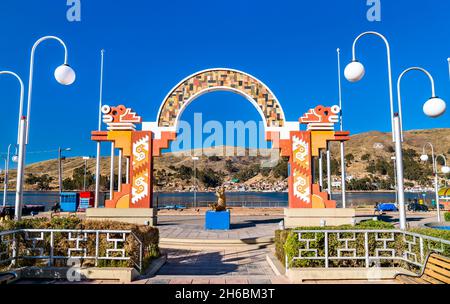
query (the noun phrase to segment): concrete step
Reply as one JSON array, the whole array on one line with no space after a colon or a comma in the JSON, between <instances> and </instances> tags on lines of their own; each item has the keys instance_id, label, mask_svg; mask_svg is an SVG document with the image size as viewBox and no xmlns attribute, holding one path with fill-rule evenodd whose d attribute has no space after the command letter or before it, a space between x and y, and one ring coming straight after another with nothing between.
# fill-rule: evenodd
<instances>
[{"instance_id":1,"label":"concrete step","mask_svg":"<svg viewBox=\"0 0 450 304\"><path fill-rule=\"evenodd\" d=\"M230 248L251 246L254 247L266 247L274 244L274 237L261 237L259 238L235 239L193 239L185 238L187 239L175 238L161 238L159 245L162 248L185 248L185 247L193 249L198 248L202 249L209 248Z\"/></svg>"}]
</instances>

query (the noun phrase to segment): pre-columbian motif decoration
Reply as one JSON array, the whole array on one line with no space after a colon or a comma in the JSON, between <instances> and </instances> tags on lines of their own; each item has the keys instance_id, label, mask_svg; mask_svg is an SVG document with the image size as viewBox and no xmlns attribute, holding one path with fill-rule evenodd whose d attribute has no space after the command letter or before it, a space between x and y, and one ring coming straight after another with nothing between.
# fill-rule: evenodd
<instances>
[{"instance_id":1,"label":"pre-columbian motif decoration","mask_svg":"<svg viewBox=\"0 0 450 304\"><path fill-rule=\"evenodd\" d=\"M123 157L129 160L131 165L128 172L125 173L129 176L129 184L120 184L119 191L113 193L113 197L105 202L105 208L151 208L152 196L152 133L144 131L136 131L136 125L142 122L142 118L130 109L122 105L115 107L111 107L106 105L102 107L103 116L103 120L107 125L109 131L96 131L92 132L92 140L114 142L116 148L121 150Z\"/></svg>"},{"instance_id":2,"label":"pre-columbian motif decoration","mask_svg":"<svg viewBox=\"0 0 450 304\"><path fill-rule=\"evenodd\" d=\"M158 127L175 127L180 113L187 104L198 96L209 91L220 90L224 91L229 90L239 93L243 93L252 99L264 115L268 127L283 127L285 120L284 114L280 105L277 99L267 86L253 77L249 75L239 71L227 69L214 69L200 72L184 80L171 91L163 102L158 119Z\"/></svg>"},{"instance_id":3,"label":"pre-columbian motif decoration","mask_svg":"<svg viewBox=\"0 0 450 304\"><path fill-rule=\"evenodd\" d=\"M329 194L322 189L318 183L314 183L315 179L313 169L314 159L320 155L320 151L326 149L330 141L345 141L349 140L349 132L338 132L334 131L334 126L339 120L339 116L340 110L338 106L329 107L320 106L309 110L304 116L300 118L300 124L307 124L307 131L290 131L290 139L283 139L279 140L278 147L281 151L281 155L285 157L289 157L290 171L289 182L289 208L336 208L336 202L331 200ZM269 132L268 139L280 138L276 135Z\"/></svg>"}]
</instances>

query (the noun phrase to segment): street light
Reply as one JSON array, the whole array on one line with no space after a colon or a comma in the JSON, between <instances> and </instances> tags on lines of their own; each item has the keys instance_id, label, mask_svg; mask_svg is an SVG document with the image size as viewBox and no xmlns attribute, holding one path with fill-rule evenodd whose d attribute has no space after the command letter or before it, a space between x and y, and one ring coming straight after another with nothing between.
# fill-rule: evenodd
<instances>
[{"instance_id":1,"label":"street light","mask_svg":"<svg viewBox=\"0 0 450 304\"><path fill-rule=\"evenodd\" d=\"M404 140L403 130L402 113L401 84L403 77L408 73L412 71L418 71L423 73L429 78L431 85L431 98L424 104L423 109L425 114L431 118L435 118L440 116L445 113L446 106L445 102L441 99L436 96L435 89L435 83L433 78L430 73L426 70L422 68L418 67L412 67L403 71L400 75L397 82L398 109L399 109L398 117L394 117L395 125L395 129L399 128L398 137L395 137L396 146L397 168L397 177L399 188L402 193L398 193L403 197L403 206L400 205L400 212L404 212L406 217L406 211L404 208L404 190L403 184L404 180L403 175L403 158L402 143Z\"/></svg>"},{"instance_id":2,"label":"street light","mask_svg":"<svg viewBox=\"0 0 450 304\"><path fill-rule=\"evenodd\" d=\"M59 192L61 195L63 188L63 183L62 185L63 179L63 174L62 159L63 159L62 155L62 151L70 151L73 149L69 148L63 148L59 147L58 150L58 169L59 179L58 177L59 183ZM65 157L64 158L65 160Z\"/></svg>"},{"instance_id":3,"label":"street light","mask_svg":"<svg viewBox=\"0 0 450 304\"><path fill-rule=\"evenodd\" d=\"M193 204L195 209L197 205L197 184L196 167L196 161L200 160L199 159L199 157L192 157L194 170L194 200Z\"/></svg>"},{"instance_id":4,"label":"street light","mask_svg":"<svg viewBox=\"0 0 450 304\"><path fill-rule=\"evenodd\" d=\"M29 142L29 127L32 98L33 83L35 54L36 49L43 41L50 40L56 40L63 46L65 54L64 59L64 63L55 70L54 76L57 82L63 85L70 85L75 81L76 77L75 71L68 65L68 50L64 41L57 37L53 36L46 36L37 40L33 46L31 51L29 77L28 90L27 109L26 116L23 116L23 99L20 101L19 121L18 144L19 146L18 157L16 197L16 212L15 219L20 221L23 196L23 189L24 169L26 149L26 146Z\"/></svg>"},{"instance_id":5,"label":"street light","mask_svg":"<svg viewBox=\"0 0 450 304\"><path fill-rule=\"evenodd\" d=\"M401 86L401 81L406 74L412 71L418 71L423 73L429 78L431 85L431 97L425 103L423 107L423 111L427 116L432 118L436 118L444 114L446 110L446 105L445 101L436 96L435 89L435 83L433 78L431 74L426 70L420 67L412 67L407 69L401 73L398 79L397 86L398 100L399 110L399 114L401 126L402 130L402 114ZM403 140L403 130L401 139Z\"/></svg>"},{"instance_id":6,"label":"street light","mask_svg":"<svg viewBox=\"0 0 450 304\"><path fill-rule=\"evenodd\" d=\"M429 156L426 154L425 149L427 145L431 147L433 172L435 179L434 184L435 182L435 191L437 210L437 222L441 222L440 206L439 197L438 173L437 164L437 159L441 156L444 161L444 165L441 169L442 173L446 174L450 173L450 169L447 165L446 159L444 155L439 155L435 156L434 150L434 146L430 143L429 142L423 146L423 155L420 156L421 161L426 162L429 160Z\"/></svg>"},{"instance_id":7,"label":"street light","mask_svg":"<svg viewBox=\"0 0 450 304\"><path fill-rule=\"evenodd\" d=\"M365 32L356 37L353 43L352 50L352 62L347 65L344 71L344 75L349 82L359 82L365 75L365 66L356 59L356 44L361 38L367 35L373 35L382 39L385 44L387 53L387 57L388 77L391 119L392 138L396 145L396 161L397 183L397 193L400 215L400 229L406 229L406 217L403 178L403 160L401 144L401 137L400 114L394 113L394 103L393 86L392 75L391 52L389 43L385 36L377 32L369 31L370 32ZM401 107L399 104L399 109L401 112Z\"/></svg>"},{"instance_id":8,"label":"street light","mask_svg":"<svg viewBox=\"0 0 450 304\"><path fill-rule=\"evenodd\" d=\"M357 82L361 80L365 75L365 68L363 64L357 60L356 55L356 45L359 40L363 37L367 35L374 35L382 39L386 45L387 55L388 78L389 82L390 107L391 111L391 118L392 136L394 141L394 100L393 89L391 61L391 54L390 45L386 37L381 34L377 32L369 31L370 32L365 32L356 37L353 43L352 50L352 62L347 65L344 71L344 75L346 79L350 82Z\"/></svg>"},{"instance_id":9,"label":"street light","mask_svg":"<svg viewBox=\"0 0 450 304\"><path fill-rule=\"evenodd\" d=\"M432 87L432 96L424 105L423 110L426 115L433 118L438 117L444 113L446 106L444 101L435 95L434 80L428 71L418 67L413 67L406 70L401 74L397 82L398 104L398 113L394 113L394 103L391 61L390 46L388 40L381 34L377 32L366 32L359 35L354 41L352 51L352 62L348 64L344 72L346 79L351 82L356 82L362 79L365 74L365 67L356 58L356 44L361 37L368 35L374 35L382 39L386 45L390 101L392 136L395 146L396 168L397 180L397 193L399 205L400 217L400 229L406 229L406 216L404 192L403 161L403 157L402 144L403 140L402 121L402 111L400 86L402 77L409 72L415 70L425 73L430 79Z\"/></svg>"},{"instance_id":10,"label":"street light","mask_svg":"<svg viewBox=\"0 0 450 304\"><path fill-rule=\"evenodd\" d=\"M22 148L19 148L19 153L23 157L19 159L19 155L16 154L13 158L13 162L17 163L17 171L16 190L15 213L15 219L20 221L22 210L23 184L23 180L24 174L23 175L24 157L24 145L22 145ZM20 144L24 136L26 119L22 115L23 110L24 90L24 84L22 80L16 73L9 71L0 71L0 75L10 75L16 78L19 83L20 87L19 108L19 114L18 133L17 144ZM21 162L18 161L21 160Z\"/></svg>"},{"instance_id":11,"label":"street light","mask_svg":"<svg viewBox=\"0 0 450 304\"><path fill-rule=\"evenodd\" d=\"M86 182L87 166L87 161L91 158L89 157L83 157L85 167L84 170L84 178L83 187L83 191L86 191Z\"/></svg>"}]
</instances>

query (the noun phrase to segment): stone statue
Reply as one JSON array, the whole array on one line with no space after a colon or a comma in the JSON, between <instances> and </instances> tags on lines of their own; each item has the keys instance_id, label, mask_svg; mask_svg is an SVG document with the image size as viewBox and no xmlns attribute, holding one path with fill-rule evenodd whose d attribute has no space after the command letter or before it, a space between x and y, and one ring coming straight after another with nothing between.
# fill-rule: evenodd
<instances>
[{"instance_id":1,"label":"stone statue","mask_svg":"<svg viewBox=\"0 0 450 304\"><path fill-rule=\"evenodd\" d=\"M224 187L220 187L215 194L218 200L217 199L217 203L211 204L210 206L212 210L217 212L226 211L226 202L225 189Z\"/></svg>"}]
</instances>

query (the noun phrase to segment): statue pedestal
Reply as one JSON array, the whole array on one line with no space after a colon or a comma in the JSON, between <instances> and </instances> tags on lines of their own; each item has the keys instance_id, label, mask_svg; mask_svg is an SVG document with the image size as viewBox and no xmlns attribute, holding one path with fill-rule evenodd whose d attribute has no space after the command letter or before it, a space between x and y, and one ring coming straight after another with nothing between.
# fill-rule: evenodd
<instances>
[{"instance_id":1,"label":"statue pedestal","mask_svg":"<svg viewBox=\"0 0 450 304\"><path fill-rule=\"evenodd\" d=\"M350 225L354 225L356 213L355 209L296 209L290 208L288 209L284 209L284 224L286 228L309 227L333 226Z\"/></svg>"},{"instance_id":2,"label":"statue pedestal","mask_svg":"<svg viewBox=\"0 0 450 304\"><path fill-rule=\"evenodd\" d=\"M140 225L144 225L148 223L152 226L156 226L157 222L157 209L153 208L129 209L107 208L90 208L86 210L86 219L90 220L107 221L113 221L126 223Z\"/></svg>"},{"instance_id":3,"label":"statue pedestal","mask_svg":"<svg viewBox=\"0 0 450 304\"><path fill-rule=\"evenodd\" d=\"M205 230L230 230L230 211L228 210L226 211L217 212L215 211L207 211L205 217Z\"/></svg>"}]
</instances>

